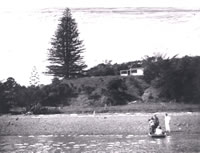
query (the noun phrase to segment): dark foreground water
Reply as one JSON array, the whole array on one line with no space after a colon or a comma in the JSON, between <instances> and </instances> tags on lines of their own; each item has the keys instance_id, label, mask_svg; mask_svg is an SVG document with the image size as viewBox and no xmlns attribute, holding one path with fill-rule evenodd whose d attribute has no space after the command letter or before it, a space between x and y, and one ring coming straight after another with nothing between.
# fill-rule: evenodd
<instances>
[{"instance_id":1,"label":"dark foreground water","mask_svg":"<svg viewBox=\"0 0 200 153\"><path fill-rule=\"evenodd\" d=\"M174 153L183 152L187 153L200 152L200 135L196 134L190 134L176 133L164 138L151 138L146 135L54 135L22 136L0 136L0 152L4 152L7 153L11 152L24 153L47 153L51 152L56 153L68 153L66 152L73 153L79 152L96 153L111 153L144 152L142 153L149 152L170 153Z\"/></svg>"}]
</instances>

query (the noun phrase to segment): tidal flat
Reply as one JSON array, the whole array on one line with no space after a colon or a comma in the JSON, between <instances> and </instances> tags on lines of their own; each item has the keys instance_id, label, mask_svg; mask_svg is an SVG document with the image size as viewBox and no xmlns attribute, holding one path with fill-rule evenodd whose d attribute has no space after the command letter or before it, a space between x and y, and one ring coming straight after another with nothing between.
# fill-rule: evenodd
<instances>
[{"instance_id":1,"label":"tidal flat","mask_svg":"<svg viewBox=\"0 0 200 153\"><path fill-rule=\"evenodd\" d=\"M7 136L20 135L24 136L31 135L40 135L63 134L71 134L98 135L123 134L144 135L148 133L148 120L153 114L157 114L158 118L159 118L161 127L165 130L164 123L164 111L159 113L117 113L83 114L66 114L44 115L4 115L0 116L0 136ZM171 120L170 125L172 132L179 132L199 134L200 120L200 112L175 112L177 113L170 112Z\"/></svg>"}]
</instances>

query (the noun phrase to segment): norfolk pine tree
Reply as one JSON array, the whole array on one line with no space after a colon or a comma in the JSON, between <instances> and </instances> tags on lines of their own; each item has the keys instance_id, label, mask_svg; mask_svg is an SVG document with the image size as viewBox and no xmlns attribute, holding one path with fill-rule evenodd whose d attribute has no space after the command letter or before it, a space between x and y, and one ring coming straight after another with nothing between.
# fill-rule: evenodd
<instances>
[{"instance_id":1,"label":"norfolk pine tree","mask_svg":"<svg viewBox=\"0 0 200 153\"><path fill-rule=\"evenodd\" d=\"M76 77L82 74L83 73L83 69L87 67L83 61L83 57L81 56L81 52L82 54L84 50L81 39L80 41L79 38L79 33L77 28L77 24L72 16L71 12L69 8L66 8L63 14L63 18L62 16L58 25L57 31L52 39L51 43L52 47L53 48L49 49L48 60L49 60L51 65L47 66L48 70L47 74L53 75L53 76L67 79L70 78Z\"/></svg>"}]
</instances>

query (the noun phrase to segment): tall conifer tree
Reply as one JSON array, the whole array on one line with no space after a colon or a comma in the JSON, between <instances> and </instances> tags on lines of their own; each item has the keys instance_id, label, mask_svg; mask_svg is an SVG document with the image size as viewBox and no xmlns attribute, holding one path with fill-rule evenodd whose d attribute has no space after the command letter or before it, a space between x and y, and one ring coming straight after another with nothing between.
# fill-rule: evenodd
<instances>
[{"instance_id":1,"label":"tall conifer tree","mask_svg":"<svg viewBox=\"0 0 200 153\"><path fill-rule=\"evenodd\" d=\"M49 51L48 60L50 61L50 65L46 67L49 69L47 73L56 77L67 78L76 77L82 74L83 73L83 69L87 67L83 61L83 56L81 56L84 50L83 45L81 40L79 40L79 34L77 26L77 24L72 16L71 12L69 8L68 8L64 10L63 17L62 16L56 32L53 38L51 43L52 47Z\"/></svg>"}]
</instances>

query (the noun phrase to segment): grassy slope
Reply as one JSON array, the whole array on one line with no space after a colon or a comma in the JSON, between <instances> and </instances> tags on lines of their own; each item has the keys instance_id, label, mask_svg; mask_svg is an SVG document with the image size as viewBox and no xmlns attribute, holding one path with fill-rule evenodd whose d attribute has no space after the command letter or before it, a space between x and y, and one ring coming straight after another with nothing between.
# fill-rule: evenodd
<instances>
[{"instance_id":1,"label":"grassy slope","mask_svg":"<svg viewBox=\"0 0 200 153\"><path fill-rule=\"evenodd\" d=\"M74 79L68 80L63 80L63 84L64 83L68 84L77 88L80 88L88 86L96 88L105 88L109 81L113 80L114 79L119 79L122 77L118 76L103 76L101 77L87 77Z\"/></svg>"},{"instance_id":2,"label":"grassy slope","mask_svg":"<svg viewBox=\"0 0 200 153\"><path fill-rule=\"evenodd\" d=\"M107 112L111 113L120 112L124 113L129 112L167 112L165 111L172 112L196 112L200 111L200 105L198 104L187 104L167 103L163 103L159 102L155 103L144 103L138 102L129 105L117 106L101 107L89 105L84 105L84 103L87 103L88 99L83 96L75 100L71 106L60 109L61 113L93 113L91 112L103 113ZM71 80L64 81L64 83L71 84L77 88L80 88L84 86L89 86L93 88L94 88L94 92L101 94L99 91L104 88L105 89L107 85L111 80L116 79L124 79L127 88L126 92L131 95L137 97L140 99L142 94L144 91L148 86L142 79L132 77L110 76L105 76L103 77L90 77L82 78Z\"/></svg>"},{"instance_id":3,"label":"grassy slope","mask_svg":"<svg viewBox=\"0 0 200 153\"><path fill-rule=\"evenodd\" d=\"M93 102L92 103L90 99L90 104L87 104L88 100L91 95L98 95L101 97L106 95L102 93L102 89L103 90L107 91L107 87L110 81L111 82L113 80L117 80L121 79L124 83L127 88L127 90L122 91L133 97L133 99L137 100L141 99L141 95L143 94L145 88L149 87L148 86L142 79L133 77L129 77L113 76L104 76L102 77L88 77L75 79L69 80L64 80L63 83L67 84L73 88L77 90L77 92L80 97L77 98L72 100L71 104L77 106L91 106ZM97 101L93 103L97 103L96 106L103 106L99 103L101 103L101 99L100 101L95 100ZM94 98L93 101L95 101ZM89 94L88 92L89 90Z\"/></svg>"}]
</instances>

